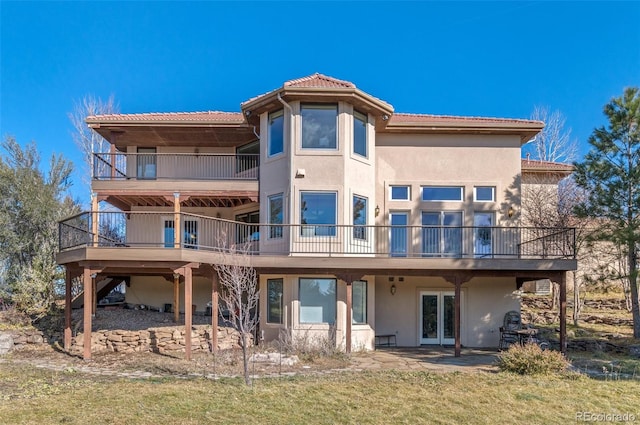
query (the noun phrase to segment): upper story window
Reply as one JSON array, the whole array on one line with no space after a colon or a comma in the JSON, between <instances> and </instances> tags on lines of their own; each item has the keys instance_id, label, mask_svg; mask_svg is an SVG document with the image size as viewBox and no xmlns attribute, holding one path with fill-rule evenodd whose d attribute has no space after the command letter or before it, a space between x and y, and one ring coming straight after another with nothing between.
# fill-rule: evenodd
<instances>
[{"instance_id":1,"label":"upper story window","mask_svg":"<svg viewBox=\"0 0 640 425\"><path fill-rule=\"evenodd\" d=\"M409 200L411 199L410 188L409 186L390 186L390 199L393 200Z\"/></svg>"},{"instance_id":2,"label":"upper story window","mask_svg":"<svg viewBox=\"0 0 640 425\"><path fill-rule=\"evenodd\" d=\"M283 153L284 143L284 118L283 109L269 114L269 123L268 146L268 156L272 156Z\"/></svg>"},{"instance_id":3,"label":"upper story window","mask_svg":"<svg viewBox=\"0 0 640 425\"><path fill-rule=\"evenodd\" d=\"M495 187L491 186L475 186L474 189L474 202L495 202Z\"/></svg>"},{"instance_id":4,"label":"upper story window","mask_svg":"<svg viewBox=\"0 0 640 425\"><path fill-rule=\"evenodd\" d=\"M301 234L304 236L335 236L336 232L337 214L337 192L301 192Z\"/></svg>"},{"instance_id":5,"label":"upper story window","mask_svg":"<svg viewBox=\"0 0 640 425\"><path fill-rule=\"evenodd\" d=\"M422 201L463 201L463 187L459 186L423 186L422 189Z\"/></svg>"},{"instance_id":6,"label":"upper story window","mask_svg":"<svg viewBox=\"0 0 640 425\"><path fill-rule=\"evenodd\" d=\"M336 104L301 104L302 131L302 148L307 149L337 149L337 123L338 109Z\"/></svg>"},{"instance_id":7,"label":"upper story window","mask_svg":"<svg viewBox=\"0 0 640 425\"><path fill-rule=\"evenodd\" d=\"M367 198L355 195L353 197L353 235L354 239L367 240L367 230L366 226L367 222Z\"/></svg>"},{"instance_id":8,"label":"upper story window","mask_svg":"<svg viewBox=\"0 0 640 425\"><path fill-rule=\"evenodd\" d=\"M354 132L353 137L353 152L364 157L367 157L368 154L367 149L367 115L354 110L353 117Z\"/></svg>"}]
</instances>

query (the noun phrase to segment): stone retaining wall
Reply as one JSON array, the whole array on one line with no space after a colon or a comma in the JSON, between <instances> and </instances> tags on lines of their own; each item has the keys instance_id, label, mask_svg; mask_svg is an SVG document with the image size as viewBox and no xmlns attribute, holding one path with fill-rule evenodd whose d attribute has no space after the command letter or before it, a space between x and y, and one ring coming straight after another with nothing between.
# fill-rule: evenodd
<instances>
[{"instance_id":1,"label":"stone retaining wall","mask_svg":"<svg viewBox=\"0 0 640 425\"><path fill-rule=\"evenodd\" d=\"M185 351L185 326L169 326L139 330L99 330L92 332L92 352L142 352L146 351L157 352ZM33 330L5 331L1 333L10 337L13 343L12 349L19 350L33 345L49 343L48 339L41 330L34 329ZM191 341L192 351L209 351L211 347L211 325L196 325L192 327ZM239 334L235 329L228 327L218 327L218 349L238 348L240 339ZM83 349L83 333L78 333L72 340L71 352L75 354L81 353Z\"/></svg>"}]
</instances>

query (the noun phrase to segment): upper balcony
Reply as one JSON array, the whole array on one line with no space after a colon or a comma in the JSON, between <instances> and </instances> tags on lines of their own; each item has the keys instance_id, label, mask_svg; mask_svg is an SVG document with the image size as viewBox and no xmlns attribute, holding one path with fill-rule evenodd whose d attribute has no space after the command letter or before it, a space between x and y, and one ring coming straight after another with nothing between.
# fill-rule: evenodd
<instances>
[{"instance_id":1,"label":"upper balcony","mask_svg":"<svg viewBox=\"0 0 640 425\"><path fill-rule=\"evenodd\" d=\"M111 152L111 153L93 153L93 175L92 189L106 197L107 201L124 210L129 210L131 205L157 206L172 205L163 199L175 192L201 199L201 205L210 206L229 206L228 199L244 202L250 199L257 199L258 194L259 164L259 155L255 154L172 153L129 153ZM217 199L221 202L212 202Z\"/></svg>"},{"instance_id":2,"label":"upper balcony","mask_svg":"<svg viewBox=\"0 0 640 425\"><path fill-rule=\"evenodd\" d=\"M430 265L471 268L505 268L518 267L533 270L557 266L569 270L575 267L575 228L491 227L314 225L250 224L185 213L173 214L165 212L85 212L60 222L60 260L75 258L71 253L80 247L104 252L93 259L108 260L131 260L138 257L147 259L172 258L172 252L179 258L191 261L207 262L211 253L230 252L254 255L254 262L283 265L291 261L281 259L293 257L291 263L310 264L314 267L330 267L335 260L366 264L373 269L386 265L400 264L427 270ZM323 266L320 259L329 257L333 260ZM270 263L267 257L278 258Z\"/></svg>"}]
</instances>

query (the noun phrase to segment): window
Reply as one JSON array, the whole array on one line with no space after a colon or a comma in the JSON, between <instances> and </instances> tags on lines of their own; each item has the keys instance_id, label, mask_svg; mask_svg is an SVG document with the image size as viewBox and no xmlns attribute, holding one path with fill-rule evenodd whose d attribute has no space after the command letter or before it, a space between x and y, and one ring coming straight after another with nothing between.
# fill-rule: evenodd
<instances>
[{"instance_id":1,"label":"window","mask_svg":"<svg viewBox=\"0 0 640 425\"><path fill-rule=\"evenodd\" d=\"M391 200L409 200L411 199L410 192L410 187L408 186L390 186L390 194Z\"/></svg>"},{"instance_id":2,"label":"window","mask_svg":"<svg viewBox=\"0 0 640 425\"><path fill-rule=\"evenodd\" d=\"M462 252L462 212L457 212L444 211L440 212L422 212L422 250L423 256L460 256Z\"/></svg>"},{"instance_id":3,"label":"window","mask_svg":"<svg viewBox=\"0 0 640 425\"><path fill-rule=\"evenodd\" d=\"M260 151L260 146L259 141L255 141L236 148L236 173L239 174L243 173L248 170L255 170L258 166ZM242 175L246 176L247 174ZM257 169L256 174L257 176Z\"/></svg>"},{"instance_id":4,"label":"window","mask_svg":"<svg viewBox=\"0 0 640 425\"><path fill-rule=\"evenodd\" d=\"M489 186L478 186L474 188L474 202L491 202L495 201L495 187Z\"/></svg>"},{"instance_id":5,"label":"window","mask_svg":"<svg viewBox=\"0 0 640 425\"><path fill-rule=\"evenodd\" d=\"M357 324L367 324L367 281L354 281L352 284L352 323Z\"/></svg>"},{"instance_id":6,"label":"window","mask_svg":"<svg viewBox=\"0 0 640 425\"><path fill-rule=\"evenodd\" d=\"M283 279L267 279L267 299L268 305L267 318L267 322L270 323L282 324L283 322L282 312L283 308Z\"/></svg>"},{"instance_id":7,"label":"window","mask_svg":"<svg viewBox=\"0 0 640 425\"><path fill-rule=\"evenodd\" d=\"M301 105L302 129L302 148L309 149L337 149L337 105L333 104L310 105Z\"/></svg>"},{"instance_id":8,"label":"window","mask_svg":"<svg viewBox=\"0 0 640 425\"><path fill-rule=\"evenodd\" d=\"M353 124L354 128L353 139L353 149L355 153L364 157L367 157L367 115L354 110L353 117Z\"/></svg>"},{"instance_id":9,"label":"window","mask_svg":"<svg viewBox=\"0 0 640 425\"><path fill-rule=\"evenodd\" d=\"M424 186L422 189L422 201L463 201L463 187L459 186L453 186L449 187L445 186Z\"/></svg>"},{"instance_id":10,"label":"window","mask_svg":"<svg viewBox=\"0 0 640 425\"><path fill-rule=\"evenodd\" d=\"M365 227L367 223L367 198L355 195L353 197L353 235L354 239L367 240L367 228Z\"/></svg>"},{"instance_id":11,"label":"window","mask_svg":"<svg viewBox=\"0 0 640 425\"><path fill-rule=\"evenodd\" d=\"M184 232L183 236L184 242L184 248L189 249L198 249L198 220L184 220Z\"/></svg>"},{"instance_id":12,"label":"window","mask_svg":"<svg viewBox=\"0 0 640 425\"><path fill-rule=\"evenodd\" d=\"M301 232L302 236L336 236L337 208L337 192L301 192Z\"/></svg>"},{"instance_id":13,"label":"window","mask_svg":"<svg viewBox=\"0 0 640 425\"><path fill-rule=\"evenodd\" d=\"M282 110L269 114L269 124L268 147L268 156L272 156L283 153L284 141L284 117L283 110Z\"/></svg>"},{"instance_id":14,"label":"window","mask_svg":"<svg viewBox=\"0 0 640 425\"><path fill-rule=\"evenodd\" d=\"M157 175L157 151L155 147L151 148L143 148L139 147L141 148L137 148L137 179L156 179Z\"/></svg>"},{"instance_id":15,"label":"window","mask_svg":"<svg viewBox=\"0 0 640 425\"><path fill-rule=\"evenodd\" d=\"M268 197L268 224L283 224L283 195L281 192L280 194L272 195ZM279 238L283 237L283 226L269 226L269 239Z\"/></svg>"},{"instance_id":16,"label":"window","mask_svg":"<svg viewBox=\"0 0 640 425\"><path fill-rule=\"evenodd\" d=\"M333 324L336 320L336 279L324 278L299 278L299 290L300 310L299 321L301 324L306 323L324 323Z\"/></svg>"},{"instance_id":17,"label":"window","mask_svg":"<svg viewBox=\"0 0 640 425\"><path fill-rule=\"evenodd\" d=\"M260 222L259 211L255 211L234 216L237 222L247 223L247 225L239 224L236 225L236 243L240 244L259 241L260 237L260 231L258 223Z\"/></svg>"}]
</instances>

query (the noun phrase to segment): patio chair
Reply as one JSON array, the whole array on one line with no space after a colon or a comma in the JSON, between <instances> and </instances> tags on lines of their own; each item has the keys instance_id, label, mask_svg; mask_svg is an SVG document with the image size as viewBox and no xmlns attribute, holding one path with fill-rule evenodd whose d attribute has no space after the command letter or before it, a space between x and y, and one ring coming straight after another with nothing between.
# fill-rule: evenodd
<instances>
[{"instance_id":1,"label":"patio chair","mask_svg":"<svg viewBox=\"0 0 640 425\"><path fill-rule=\"evenodd\" d=\"M499 350L507 350L511 344L519 343L520 337L517 331L522 329L522 325L520 313L512 310L506 313L503 320L503 326L499 328L500 333Z\"/></svg>"}]
</instances>

